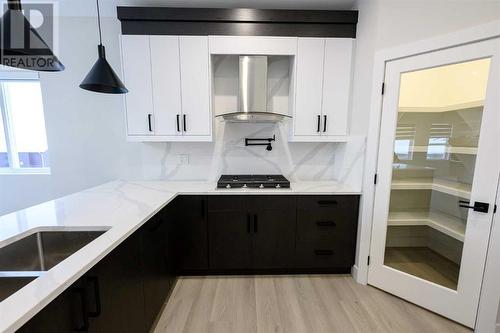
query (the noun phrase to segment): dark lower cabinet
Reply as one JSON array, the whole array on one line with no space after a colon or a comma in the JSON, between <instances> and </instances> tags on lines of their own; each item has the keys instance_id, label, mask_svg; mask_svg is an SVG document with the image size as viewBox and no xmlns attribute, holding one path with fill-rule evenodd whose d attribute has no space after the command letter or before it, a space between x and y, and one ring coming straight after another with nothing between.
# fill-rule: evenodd
<instances>
[{"instance_id":1,"label":"dark lower cabinet","mask_svg":"<svg viewBox=\"0 0 500 333\"><path fill-rule=\"evenodd\" d=\"M210 269L217 272L226 270L230 272L248 270L273 270L292 267L295 248L295 198L291 196L212 196L208 198L209 251Z\"/></svg>"},{"instance_id":2,"label":"dark lower cabinet","mask_svg":"<svg viewBox=\"0 0 500 333\"><path fill-rule=\"evenodd\" d=\"M251 197L249 209L251 213L253 221L252 231L253 245L252 269L284 269L293 267L295 247L296 223L295 196L259 196L257 197Z\"/></svg>"},{"instance_id":3,"label":"dark lower cabinet","mask_svg":"<svg viewBox=\"0 0 500 333\"><path fill-rule=\"evenodd\" d=\"M24 325L18 332L112 332L148 333L175 283L176 275L207 274L348 272L353 264L355 252L359 196L305 196L281 195L253 196L235 195L197 196L179 196L123 242L88 272Z\"/></svg>"},{"instance_id":4,"label":"dark lower cabinet","mask_svg":"<svg viewBox=\"0 0 500 333\"><path fill-rule=\"evenodd\" d=\"M129 332L134 333L149 332L151 327L165 302L176 279L174 275L172 253L169 249L168 239L169 219L165 209L163 210L130 236L82 277L41 311L18 331L23 332L107 332Z\"/></svg>"},{"instance_id":5,"label":"dark lower cabinet","mask_svg":"<svg viewBox=\"0 0 500 333\"><path fill-rule=\"evenodd\" d=\"M209 267L207 219L207 200L206 196L187 195L176 198L172 206L175 211L173 240L175 251L175 263L177 274L185 274L194 273L198 271L206 271Z\"/></svg>"},{"instance_id":6,"label":"dark lower cabinet","mask_svg":"<svg viewBox=\"0 0 500 333\"><path fill-rule=\"evenodd\" d=\"M352 265L354 265L358 214L359 197L354 195L334 196L321 196L300 196L297 200L297 237L295 263L295 267L299 269L331 269L336 272L349 272Z\"/></svg>"}]
</instances>

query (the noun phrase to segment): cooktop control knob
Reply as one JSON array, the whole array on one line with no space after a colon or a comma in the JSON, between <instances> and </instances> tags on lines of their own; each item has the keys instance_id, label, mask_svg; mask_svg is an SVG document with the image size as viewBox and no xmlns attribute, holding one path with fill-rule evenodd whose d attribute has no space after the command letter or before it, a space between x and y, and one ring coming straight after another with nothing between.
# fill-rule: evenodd
<instances>
[{"instance_id":1,"label":"cooktop control knob","mask_svg":"<svg viewBox=\"0 0 500 333\"><path fill-rule=\"evenodd\" d=\"M280 184L277 184L276 187L277 189L281 188Z\"/></svg>"},{"instance_id":2,"label":"cooktop control knob","mask_svg":"<svg viewBox=\"0 0 500 333\"><path fill-rule=\"evenodd\" d=\"M259 188L263 189L264 187L264 185L262 184L260 184Z\"/></svg>"},{"instance_id":3,"label":"cooktop control knob","mask_svg":"<svg viewBox=\"0 0 500 333\"><path fill-rule=\"evenodd\" d=\"M246 188L248 187L247 184L245 184L241 187Z\"/></svg>"},{"instance_id":4,"label":"cooktop control knob","mask_svg":"<svg viewBox=\"0 0 500 333\"><path fill-rule=\"evenodd\" d=\"M230 183L229 185L228 183L226 186L227 189L230 189L231 187Z\"/></svg>"}]
</instances>

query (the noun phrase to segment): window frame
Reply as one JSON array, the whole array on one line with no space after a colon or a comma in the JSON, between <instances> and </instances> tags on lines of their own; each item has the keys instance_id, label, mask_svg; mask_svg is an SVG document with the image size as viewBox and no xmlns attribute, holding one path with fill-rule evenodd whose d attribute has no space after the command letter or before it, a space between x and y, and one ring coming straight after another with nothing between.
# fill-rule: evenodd
<instances>
[{"instance_id":1,"label":"window frame","mask_svg":"<svg viewBox=\"0 0 500 333\"><path fill-rule=\"evenodd\" d=\"M32 174L37 174L50 175L50 167L31 167L23 168L21 167L12 123L12 117L6 103L7 101L5 94L4 87L2 83L7 81L12 82L40 82L40 78L38 72L17 71L11 70L6 70L2 68L0 71L0 112L3 122L3 128L5 136L7 151L7 155L9 163L9 167L0 168L0 175Z\"/></svg>"}]
</instances>

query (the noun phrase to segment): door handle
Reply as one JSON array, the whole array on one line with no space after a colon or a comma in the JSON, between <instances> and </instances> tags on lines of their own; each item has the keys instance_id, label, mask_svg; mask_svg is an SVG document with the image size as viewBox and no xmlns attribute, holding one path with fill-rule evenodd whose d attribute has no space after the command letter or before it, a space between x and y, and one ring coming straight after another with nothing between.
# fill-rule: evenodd
<instances>
[{"instance_id":1,"label":"door handle","mask_svg":"<svg viewBox=\"0 0 500 333\"><path fill-rule=\"evenodd\" d=\"M320 132L320 126L321 116L319 115L317 115L317 132Z\"/></svg>"},{"instance_id":2,"label":"door handle","mask_svg":"<svg viewBox=\"0 0 500 333\"><path fill-rule=\"evenodd\" d=\"M176 122L177 132L180 132L180 116L178 113L176 116Z\"/></svg>"},{"instance_id":3,"label":"door handle","mask_svg":"<svg viewBox=\"0 0 500 333\"><path fill-rule=\"evenodd\" d=\"M152 114L148 114L148 126L149 132L152 132Z\"/></svg>"},{"instance_id":4,"label":"door handle","mask_svg":"<svg viewBox=\"0 0 500 333\"><path fill-rule=\"evenodd\" d=\"M459 200L459 207L465 208L472 209L477 212L486 213L488 213L489 209L489 203L480 202L476 201L473 206L470 205L470 201Z\"/></svg>"},{"instance_id":5,"label":"door handle","mask_svg":"<svg viewBox=\"0 0 500 333\"><path fill-rule=\"evenodd\" d=\"M327 128L327 115L324 115L323 130L323 132L326 132Z\"/></svg>"},{"instance_id":6,"label":"door handle","mask_svg":"<svg viewBox=\"0 0 500 333\"><path fill-rule=\"evenodd\" d=\"M184 113L183 118L183 131L185 132L187 131L186 122L186 116Z\"/></svg>"}]
</instances>

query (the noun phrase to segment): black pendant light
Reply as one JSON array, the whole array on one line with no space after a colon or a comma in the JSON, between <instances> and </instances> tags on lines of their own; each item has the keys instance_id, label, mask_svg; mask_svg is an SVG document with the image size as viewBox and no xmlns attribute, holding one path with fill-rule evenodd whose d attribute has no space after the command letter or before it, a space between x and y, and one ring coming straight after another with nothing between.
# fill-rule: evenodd
<instances>
[{"instance_id":1,"label":"black pendant light","mask_svg":"<svg viewBox=\"0 0 500 333\"><path fill-rule=\"evenodd\" d=\"M64 70L64 66L54 54L48 45L33 27L23 14L20 0L7 0L8 8L2 17L0 22L1 36L0 51L1 61L2 65L29 70L51 72Z\"/></svg>"},{"instance_id":2,"label":"black pendant light","mask_svg":"<svg viewBox=\"0 0 500 333\"><path fill-rule=\"evenodd\" d=\"M100 17L99 2L96 0L97 8L98 27L99 35L98 56L97 60L79 87L86 90L103 93L118 94L128 93L128 91L107 61L105 55L105 48L102 44L102 39Z\"/></svg>"}]
</instances>

